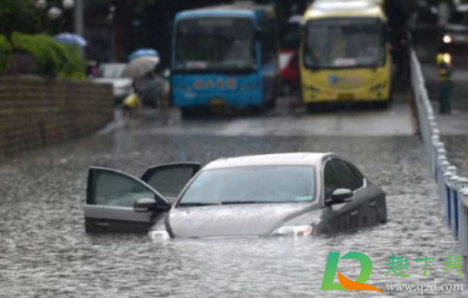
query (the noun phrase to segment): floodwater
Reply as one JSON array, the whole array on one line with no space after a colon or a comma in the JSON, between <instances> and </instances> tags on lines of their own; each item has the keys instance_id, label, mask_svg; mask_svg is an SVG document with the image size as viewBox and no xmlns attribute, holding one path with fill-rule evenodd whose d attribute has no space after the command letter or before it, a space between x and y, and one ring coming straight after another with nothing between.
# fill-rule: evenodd
<instances>
[{"instance_id":1,"label":"floodwater","mask_svg":"<svg viewBox=\"0 0 468 298\"><path fill-rule=\"evenodd\" d=\"M449 271L444 276L445 260L448 255L459 254L458 246L442 217L435 191L428 176L421 143L416 136L405 134L390 136L354 136L350 135L322 136L305 135L285 136L260 135L256 136L234 135L186 134L163 135L153 132L148 123L145 127L118 129L108 133L71 142L45 150L34 151L4 162L0 166L0 187L2 198L0 202L0 279L1 297L284 297L408 297L421 296L416 292L401 291L389 292L386 284L411 283L418 284L437 283L438 287L443 284L466 284L456 271ZM383 186L387 194L389 223L358 232L330 237L318 236L305 239L242 239L178 240L154 244L146 236L123 235L86 235L84 231L82 207L84 203L87 169L91 165L114 167L139 176L151 165L179 160L208 162L219 157L292 151L332 151L343 154L355 162L370 179ZM329 251L338 251L343 255L353 250L369 255L373 263L372 275L367 283L382 289L385 294L374 292L320 291ZM388 272L387 264L392 254L407 259L410 277L404 278ZM358 279L360 264L355 260L341 260L338 267L341 273L352 280ZM463 297L465 292L427 292L423 295L437 297ZM424 263L415 263L416 258L436 258L428 262L427 276L424 276ZM206 127L218 127L218 123L202 123ZM340 121L354 121L343 116Z\"/></svg>"}]
</instances>

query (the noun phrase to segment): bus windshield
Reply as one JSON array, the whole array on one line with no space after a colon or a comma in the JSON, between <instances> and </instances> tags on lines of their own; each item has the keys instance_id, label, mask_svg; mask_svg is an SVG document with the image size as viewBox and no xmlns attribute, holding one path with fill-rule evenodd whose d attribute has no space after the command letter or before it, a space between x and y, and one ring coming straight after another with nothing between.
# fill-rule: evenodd
<instances>
[{"instance_id":1,"label":"bus windshield","mask_svg":"<svg viewBox=\"0 0 468 298\"><path fill-rule=\"evenodd\" d=\"M175 43L175 52L174 71L179 72L190 72L237 71L254 71L256 67L255 33L253 20L248 18L224 18L206 17L204 18L193 18L182 20L177 24L176 38Z\"/></svg>"},{"instance_id":2,"label":"bus windshield","mask_svg":"<svg viewBox=\"0 0 468 298\"><path fill-rule=\"evenodd\" d=\"M384 27L381 21L375 18L332 18L310 21L306 26L306 37L304 58L306 66L310 68L346 68L383 66L385 62L385 50Z\"/></svg>"}]
</instances>

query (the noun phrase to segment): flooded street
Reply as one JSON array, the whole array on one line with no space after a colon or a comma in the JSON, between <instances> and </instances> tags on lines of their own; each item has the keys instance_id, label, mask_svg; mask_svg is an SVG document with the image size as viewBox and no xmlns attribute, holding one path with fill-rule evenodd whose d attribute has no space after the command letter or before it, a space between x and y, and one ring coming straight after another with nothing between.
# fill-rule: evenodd
<instances>
[{"instance_id":1,"label":"flooded street","mask_svg":"<svg viewBox=\"0 0 468 298\"><path fill-rule=\"evenodd\" d=\"M337 114L303 115L295 119L283 114L269 117L173 123L166 129L158 123L139 121L123 127L116 126L99 135L74 141L45 150L34 151L4 162L0 167L2 197L0 212L0 268L0 297L7 297L267 297L383 297L378 292L320 291L329 251L339 251L342 256L350 251L358 251L368 255L374 264L372 274L367 283L382 289L386 296L411 297L421 295L415 292L388 292L386 284L415 283L459 284L465 280L452 270L444 277L444 261L448 255L459 254L456 243L440 214L439 202L427 171L422 144L414 134L409 106L400 99L387 111L369 111ZM333 151L349 158L386 191L389 222L384 225L354 233L329 237L319 236L308 239L244 239L180 240L154 244L144 236L112 235L85 235L82 207L84 203L88 166L93 165L117 168L139 176L151 165L182 160L208 162L219 157L292 151ZM410 277L402 278L389 271L387 265L392 254L407 259ZM382 113L389 115L383 136L376 136L380 128L374 125L366 127L363 118ZM355 281L360 269L358 261L342 260L338 266L340 273ZM329 137L317 131L317 122L342 128ZM424 292L425 296L444 297L462 297L464 292ZM232 127L241 127L250 122L270 128L256 131L245 127L236 132ZM424 276L424 263L415 263L416 258L436 258L428 263L428 274ZM357 134L348 128L360 120L362 134ZM222 127L232 128L223 136ZM394 110L404 111L395 116Z\"/></svg>"}]
</instances>

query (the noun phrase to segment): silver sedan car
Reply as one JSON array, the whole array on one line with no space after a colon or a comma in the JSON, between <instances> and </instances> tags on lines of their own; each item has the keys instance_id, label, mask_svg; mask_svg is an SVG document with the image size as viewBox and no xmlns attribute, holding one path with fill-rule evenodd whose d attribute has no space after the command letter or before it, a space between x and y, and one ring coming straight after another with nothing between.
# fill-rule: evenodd
<instances>
[{"instance_id":1,"label":"silver sedan car","mask_svg":"<svg viewBox=\"0 0 468 298\"><path fill-rule=\"evenodd\" d=\"M155 239L220 237L307 236L318 233L337 233L385 223L387 219L386 196L382 189L363 175L359 169L344 157L331 153L289 153L219 159L208 164L202 169L200 163L173 163L152 167L140 178L113 169L90 167L88 179L87 200L84 210L86 231L90 233L104 232L147 233Z\"/></svg>"}]
</instances>

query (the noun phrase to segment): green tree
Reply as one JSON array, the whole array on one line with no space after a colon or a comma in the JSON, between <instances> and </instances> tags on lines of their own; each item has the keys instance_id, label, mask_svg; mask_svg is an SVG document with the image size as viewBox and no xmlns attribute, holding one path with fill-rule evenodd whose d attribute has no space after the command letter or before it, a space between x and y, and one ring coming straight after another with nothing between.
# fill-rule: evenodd
<instances>
[{"instance_id":1,"label":"green tree","mask_svg":"<svg viewBox=\"0 0 468 298\"><path fill-rule=\"evenodd\" d=\"M0 34L4 34L8 39L14 31L18 31L28 33L37 33L40 27L39 16L32 0L0 0Z\"/></svg>"}]
</instances>

